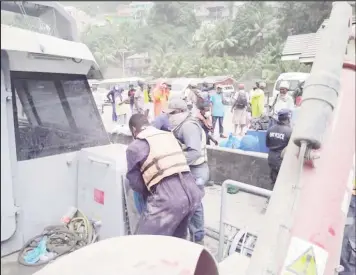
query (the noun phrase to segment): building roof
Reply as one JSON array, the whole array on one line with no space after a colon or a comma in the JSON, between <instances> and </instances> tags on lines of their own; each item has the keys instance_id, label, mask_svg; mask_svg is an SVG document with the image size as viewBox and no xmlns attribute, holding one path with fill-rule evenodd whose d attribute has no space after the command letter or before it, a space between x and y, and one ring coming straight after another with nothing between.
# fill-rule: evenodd
<instances>
[{"instance_id":1,"label":"building roof","mask_svg":"<svg viewBox=\"0 0 356 275\"><path fill-rule=\"evenodd\" d=\"M282 61L293 60L298 60L302 63L309 63L313 61L317 50L320 44L322 36L327 26L329 19L325 19L321 25L316 33L302 34L298 35L294 35L288 36L282 53ZM356 20L354 15L352 18L352 24L354 25Z\"/></svg>"},{"instance_id":2,"label":"building roof","mask_svg":"<svg viewBox=\"0 0 356 275\"><path fill-rule=\"evenodd\" d=\"M288 36L287 40L282 53L282 60L293 60L298 59L300 54L301 54L303 48L310 40L315 38L315 33L311 33L307 34L304 34ZM288 56L288 59L284 59L285 56ZM289 56L291 56L291 59L289 59Z\"/></svg>"}]
</instances>

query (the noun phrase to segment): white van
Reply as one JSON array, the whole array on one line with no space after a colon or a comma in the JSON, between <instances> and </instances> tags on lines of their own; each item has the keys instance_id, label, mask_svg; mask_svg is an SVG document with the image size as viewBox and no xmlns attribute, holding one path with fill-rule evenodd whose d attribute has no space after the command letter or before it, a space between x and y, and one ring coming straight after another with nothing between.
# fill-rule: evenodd
<instances>
[{"instance_id":1,"label":"white van","mask_svg":"<svg viewBox=\"0 0 356 275\"><path fill-rule=\"evenodd\" d=\"M285 81L289 82L290 88L289 87L290 93L291 97L292 96L294 91L298 88L298 85L302 82L303 82L308 78L310 74L309 73L295 72L290 72L288 73L284 73L280 74L280 75L275 83L273 90L273 95L269 100L269 104L270 106L273 102L274 98L279 94L279 86L281 82L281 81Z\"/></svg>"}]
</instances>

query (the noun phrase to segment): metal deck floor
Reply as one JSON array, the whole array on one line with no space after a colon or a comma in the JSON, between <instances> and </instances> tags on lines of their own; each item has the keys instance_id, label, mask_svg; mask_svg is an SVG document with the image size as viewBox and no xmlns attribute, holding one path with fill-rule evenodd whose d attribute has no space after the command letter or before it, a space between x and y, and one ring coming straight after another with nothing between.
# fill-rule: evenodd
<instances>
[{"instance_id":1,"label":"metal deck floor","mask_svg":"<svg viewBox=\"0 0 356 275\"><path fill-rule=\"evenodd\" d=\"M245 228L250 232L254 234L258 233L260 226L260 221L263 214L261 212L265 205L266 199L245 193L238 193L233 195L229 195L227 200L228 208L227 218L229 223L239 228ZM220 206L221 187L216 185L210 187L206 187L206 194L203 200L203 202L205 209L205 225L217 231L219 230ZM42 267L27 267L17 264L17 253L1 258L1 275L32 275ZM205 247L215 256L217 256L218 244L217 240L207 237L205 239Z\"/></svg>"}]
</instances>

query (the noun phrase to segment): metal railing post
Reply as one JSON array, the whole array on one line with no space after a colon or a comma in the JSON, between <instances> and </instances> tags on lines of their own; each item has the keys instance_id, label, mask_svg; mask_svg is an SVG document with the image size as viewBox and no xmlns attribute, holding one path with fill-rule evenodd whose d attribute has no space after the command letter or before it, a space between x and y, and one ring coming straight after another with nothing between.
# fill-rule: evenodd
<instances>
[{"instance_id":1,"label":"metal railing post","mask_svg":"<svg viewBox=\"0 0 356 275\"><path fill-rule=\"evenodd\" d=\"M225 226L224 228L225 220L226 209L227 191L227 186L232 186L237 187L240 191L251 194L267 198L270 198L272 194L272 191L250 185L236 181L230 180L226 180L222 183L221 196L220 216L219 233L218 258L218 262L222 260L224 255L223 255L225 239Z\"/></svg>"}]
</instances>

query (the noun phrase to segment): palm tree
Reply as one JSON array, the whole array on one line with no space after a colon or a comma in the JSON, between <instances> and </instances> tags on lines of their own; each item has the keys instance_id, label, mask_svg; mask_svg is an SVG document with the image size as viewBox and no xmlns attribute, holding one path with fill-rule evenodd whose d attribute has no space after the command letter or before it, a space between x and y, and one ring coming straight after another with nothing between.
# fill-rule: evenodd
<instances>
[{"instance_id":1,"label":"palm tree","mask_svg":"<svg viewBox=\"0 0 356 275\"><path fill-rule=\"evenodd\" d=\"M240 53L249 54L253 54L258 51L262 49L263 45L271 39L272 39L278 26L278 22L274 14L275 10L263 2L250 2L243 5L239 10L236 18L234 22L234 28L233 33L239 41L239 47Z\"/></svg>"},{"instance_id":2,"label":"palm tree","mask_svg":"<svg viewBox=\"0 0 356 275\"><path fill-rule=\"evenodd\" d=\"M212 34L215 30L215 26L211 24L202 24L200 28L197 30L193 36L192 40L195 45L202 50L203 55L206 56L210 56L210 46L213 41L212 40Z\"/></svg>"},{"instance_id":3,"label":"palm tree","mask_svg":"<svg viewBox=\"0 0 356 275\"><path fill-rule=\"evenodd\" d=\"M228 50L229 49L234 47L238 44L238 40L233 36L233 31L232 24L228 21L222 21L221 23L217 25L214 31L212 41L209 45L209 49L211 53L216 53L220 56L223 56Z\"/></svg>"}]
</instances>

